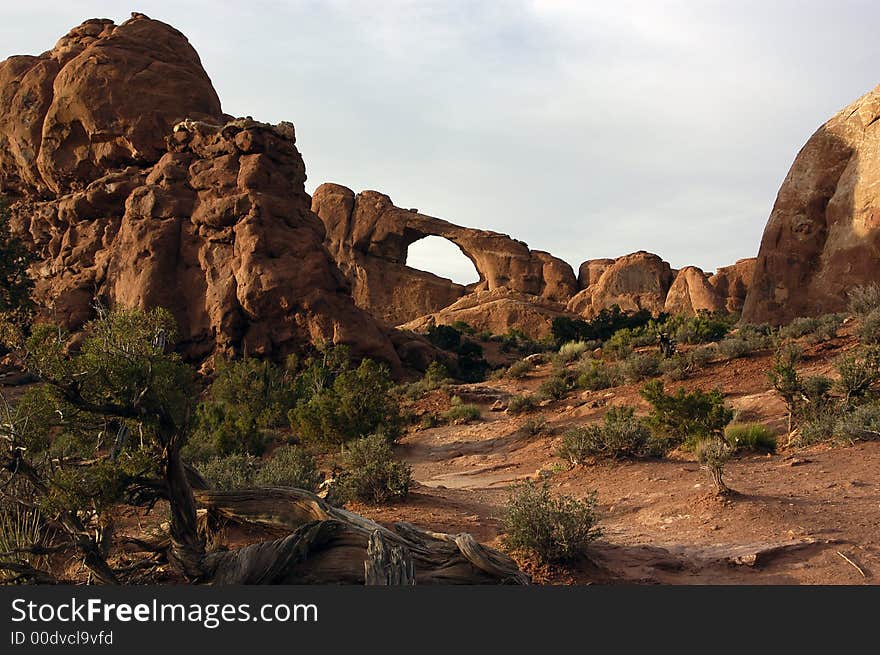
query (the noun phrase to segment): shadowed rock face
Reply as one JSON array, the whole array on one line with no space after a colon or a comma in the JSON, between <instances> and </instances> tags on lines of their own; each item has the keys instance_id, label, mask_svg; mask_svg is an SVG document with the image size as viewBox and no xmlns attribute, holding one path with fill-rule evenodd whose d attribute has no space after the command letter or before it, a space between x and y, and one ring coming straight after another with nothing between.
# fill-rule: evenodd
<instances>
[{"instance_id":1,"label":"shadowed rock face","mask_svg":"<svg viewBox=\"0 0 880 655\"><path fill-rule=\"evenodd\" d=\"M784 323L796 317L822 314L846 308L846 292L854 286L880 281L880 198L880 90L878 86L830 119L809 139L796 158L780 189L764 232L755 268L754 278L743 309L743 321Z\"/></svg>"},{"instance_id":2,"label":"shadowed rock face","mask_svg":"<svg viewBox=\"0 0 880 655\"><path fill-rule=\"evenodd\" d=\"M60 40L55 49L38 57L15 57L0 64L0 189L11 195L14 228L29 238L43 260L35 267L37 299L47 307L47 317L75 330L92 316L95 299L115 307L167 307L179 322L187 356L201 358L216 352L248 352L279 356L320 340L349 344L357 354L370 355L400 366L388 329L353 304L347 283L323 246L324 226L310 210L310 199L304 190L305 166L296 146L292 124L274 126L223 116L218 98L193 49L179 32L160 22L136 15L119 27L108 21L88 21ZM418 355L419 348L396 335L397 346Z\"/></svg>"},{"instance_id":3,"label":"shadowed rock face","mask_svg":"<svg viewBox=\"0 0 880 655\"><path fill-rule=\"evenodd\" d=\"M326 228L326 246L352 285L357 304L392 323L402 323L439 310L472 291L490 291L503 288L555 301L565 301L577 291L577 283L570 265L544 252L531 250L522 242L499 233L462 227L415 211L395 207L388 196L374 191L365 191L358 194L343 186L328 183L316 188L312 201L312 209L322 220ZM434 235L454 242L473 263L481 279L467 287L406 266L407 248L418 239Z\"/></svg>"}]
</instances>

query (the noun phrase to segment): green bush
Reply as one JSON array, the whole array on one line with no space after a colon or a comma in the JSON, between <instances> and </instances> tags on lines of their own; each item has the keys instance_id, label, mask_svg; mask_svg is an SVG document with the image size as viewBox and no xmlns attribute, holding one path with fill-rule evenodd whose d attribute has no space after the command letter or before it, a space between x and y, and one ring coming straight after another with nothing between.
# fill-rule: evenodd
<instances>
[{"instance_id":1,"label":"green bush","mask_svg":"<svg viewBox=\"0 0 880 655\"><path fill-rule=\"evenodd\" d=\"M713 361L717 354L717 349L713 346L700 346L689 351L686 355L689 365L692 369L696 370L704 368Z\"/></svg>"},{"instance_id":2,"label":"green bush","mask_svg":"<svg viewBox=\"0 0 880 655\"><path fill-rule=\"evenodd\" d=\"M506 376L512 379L522 379L527 377L528 373L532 371L534 367L533 367L532 363L524 360L520 360L514 363L506 370Z\"/></svg>"},{"instance_id":3,"label":"green bush","mask_svg":"<svg viewBox=\"0 0 880 655\"><path fill-rule=\"evenodd\" d=\"M717 390L706 392L699 390L687 392L681 387L673 394L666 393L663 381L653 380L644 386L641 391L641 396L651 404L652 410L646 421L658 443L658 447L668 450L685 443L693 445L697 439L704 437L720 437L725 427L733 419L733 411L725 405L721 391Z\"/></svg>"},{"instance_id":4,"label":"green bush","mask_svg":"<svg viewBox=\"0 0 880 655\"><path fill-rule=\"evenodd\" d=\"M444 387L452 381L446 367L440 362L435 360L428 366L422 379L403 386L401 390L406 397L413 400L420 399L430 392Z\"/></svg>"},{"instance_id":5,"label":"green bush","mask_svg":"<svg viewBox=\"0 0 880 655\"><path fill-rule=\"evenodd\" d=\"M725 430L725 437L727 441L736 452L747 451L772 453L776 451L777 443L777 438L774 432L762 424L750 423L728 425Z\"/></svg>"},{"instance_id":6,"label":"green bush","mask_svg":"<svg viewBox=\"0 0 880 655\"><path fill-rule=\"evenodd\" d=\"M523 423L522 428L528 435L535 436L545 431L547 423L543 417L530 417Z\"/></svg>"},{"instance_id":7,"label":"green bush","mask_svg":"<svg viewBox=\"0 0 880 655\"><path fill-rule=\"evenodd\" d=\"M33 568L38 570L42 569L40 555L29 552L32 547L41 543L41 539L46 533L46 526L40 509L11 502L0 509L0 552L4 553L3 560L11 564L16 564ZM12 570L0 569L0 584L9 583L16 578L17 574Z\"/></svg>"},{"instance_id":8,"label":"green bush","mask_svg":"<svg viewBox=\"0 0 880 655\"><path fill-rule=\"evenodd\" d=\"M835 421L832 434L836 439L849 442L880 439L880 403L874 402L855 407L851 411L840 414Z\"/></svg>"},{"instance_id":9,"label":"green bush","mask_svg":"<svg viewBox=\"0 0 880 655\"><path fill-rule=\"evenodd\" d=\"M381 430L392 441L401 435L403 419L397 398L391 393L393 382L387 367L369 359L364 359L356 370L345 367L336 376L332 383L313 394L307 402L302 402L288 413L291 427L305 439L323 443L340 444Z\"/></svg>"},{"instance_id":10,"label":"green bush","mask_svg":"<svg viewBox=\"0 0 880 655\"><path fill-rule=\"evenodd\" d=\"M873 391L880 381L880 346L867 346L841 356L837 359L835 366L839 374L837 386L844 397L844 403L848 405L861 399Z\"/></svg>"},{"instance_id":11,"label":"green bush","mask_svg":"<svg viewBox=\"0 0 880 655\"><path fill-rule=\"evenodd\" d=\"M452 407L443 414L443 418L448 422L457 424L480 420L482 416L480 409L477 405L463 403L460 397L454 396L452 399Z\"/></svg>"},{"instance_id":12,"label":"green bush","mask_svg":"<svg viewBox=\"0 0 880 655\"><path fill-rule=\"evenodd\" d=\"M199 466L199 471L212 488L225 491L255 487L255 478L258 468L258 460L252 456L240 454L232 454L213 458Z\"/></svg>"},{"instance_id":13,"label":"green bush","mask_svg":"<svg viewBox=\"0 0 880 655\"><path fill-rule=\"evenodd\" d=\"M725 465L730 459L733 453L733 448L725 439L709 436L699 438L695 445L694 451L699 461L709 472L717 492L722 493L730 491L723 480L723 473Z\"/></svg>"},{"instance_id":14,"label":"green bush","mask_svg":"<svg viewBox=\"0 0 880 655\"><path fill-rule=\"evenodd\" d=\"M700 311L695 316L687 317L681 317L670 323L674 326L676 322L675 338L680 343L697 344L713 342L720 340L728 333L733 323L733 319L730 315Z\"/></svg>"},{"instance_id":15,"label":"green bush","mask_svg":"<svg viewBox=\"0 0 880 655\"><path fill-rule=\"evenodd\" d=\"M614 333L603 346L603 353L614 359L623 360L627 358L633 351L633 339L632 330L625 328Z\"/></svg>"},{"instance_id":16,"label":"green bush","mask_svg":"<svg viewBox=\"0 0 880 655\"><path fill-rule=\"evenodd\" d=\"M600 390L617 386L623 383L623 377L618 366L598 360L590 360L579 369L576 383L579 388L594 391Z\"/></svg>"},{"instance_id":17,"label":"green bush","mask_svg":"<svg viewBox=\"0 0 880 655\"><path fill-rule=\"evenodd\" d=\"M637 352L632 354L623 362L621 367L627 380L631 382L638 382L648 378L657 377L660 373L660 368L661 360L659 354L655 352Z\"/></svg>"},{"instance_id":18,"label":"green bush","mask_svg":"<svg viewBox=\"0 0 880 655\"><path fill-rule=\"evenodd\" d=\"M852 313L861 318L863 318L879 308L880 310L880 285L873 283L868 285L855 287L848 292L849 308Z\"/></svg>"},{"instance_id":19,"label":"green bush","mask_svg":"<svg viewBox=\"0 0 880 655\"><path fill-rule=\"evenodd\" d=\"M422 430L438 427L441 423L440 419L434 414L429 412L422 415L421 419L419 420L418 429Z\"/></svg>"},{"instance_id":20,"label":"green bush","mask_svg":"<svg viewBox=\"0 0 880 655\"><path fill-rule=\"evenodd\" d=\"M662 359L660 363L660 372L668 377L671 381L680 381L688 378L692 374L694 369L690 364L687 357L681 353L677 353L671 357Z\"/></svg>"},{"instance_id":21,"label":"green bush","mask_svg":"<svg viewBox=\"0 0 880 655\"><path fill-rule=\"evenodd\" d=\"M530 553L542 561L551 563L569 561L582 556L587 552L589 545L602 533L597 526L596 499L594 494L581 501L567 496L552 497L548 485L539 486L530 480L513 486L503 517L504 545L511 550Z\"/></svg>"},{"instance_id":22,"label":"green bush","mask_svg":"<svg viewBox=\"0 0 880 655\"><path fill-rule=\"evenodd\" d=\"M867 345L875 345L880 344L880 309L876 309L861 317L859 326L857 330L857 335L861 343Z\"/></svg>"},{"instance_id":23,"label":"green bush","mask_svg":"<svg viewBox=\"0 0 880 655\"><path fill-rule=\"evenodd\" d=\"M507 409L509 413L514 414L526 413L534 410L538 404L538 399L533 395L515 395L510 398Z\"/></svg>"},{"instance_id":24,"label":"green bush","mask_svg":"<svg viewBox=\"0 0 880 655\"><path fill-rule=\"evenodd\" d=\"M564 433L557 455L576 465L582 464L595 457L604 457L617 459L650 456L662 454L658 447L663 446L653 440L651 433L642 420L635 416L633 407L611 407L606 413L601 425L595 424L571 428Z\"/></svg>"},{"instance_id":25,"label":"green bush","mask_svg":"<svg viewBox=\"0 0 880 655\"><path fill-rule=\"evenodd\" d=\"M340 501L355 499L376 504L405 499L408 495L412 480L411 468L406 464L395 460L390 444L384 435L372 435L350 442L345 448L343 455L343 471L338 482L338 497Z\"/></svg>"},{"instance_id":26,"label":"green bush","mask_svg":"<svg viewBox=\"0 0 880 655\"><path fill-rule=\"evenodd\" d=\"M728 337L718 342L718 350L725 358L734 359L744 357L751 355L753 351L753 345L746 339L738 337Z\"/></svg>"},{"instance_id":27,"label":"green bush","mask_svg":"<svg viewBox=\"0 0 880 655\"><path fill-rule=\"evenodd\" d=\"M587 352L589 347L587 343L583 341L570 341L561 346L558 352L559 357L562 361L567 363L579 359L583 354Z\"/></svg>"},{"instance_id":28,"label":"green bush","mask_svg":"<svg viewBox=\"0 0 880 655\"><path fill-rule=\"evenodd\" d=\"M565 375L557 374L546 379L539 387L538 392L543 397L555 400L560 400L566 397L570 390L570 385Z\"/></svg>"},{"instance_id":29,"label":"green bush","mask_svg":"<svg viewBox=\"0 0 880 655\"><path fill-rule=\"evenodd\" d=\"M254 480L256 486L265 487L272 487L276 486L300 488L313 492L317 490L322 478L314 459L307 451L300 447L294 446L283 446L275 450L270 457L263 462L256 473Z\"/></svg>"},{"instance_id":30,"label":"green bush","mask_svg":"<svg viewBox=\"0 0 880 655\"><path fill-rule=\"evenodd\" d=\"M650 311L642 310L629 314L622 311L619 306L615 305L610 308L601 310L596 317L589 321L564 317L558 317L553 320L551 330L554 341L559 346L570 341L603 341L608 339L617 331L625 328L637 329L648 324L653 320Z\"/></svg>"},{"instance_id":31,"label":"green bush","mask_svg":"<svg viewBox=\"0 0 880 655\"><path fill-rule=\"evenodd\" d=\"M186 455L193 461L198 461L214 455L223 456L235 453L257 455L264 451L267 441L266 430L283 426L286 414L296 403L296 392L289 374L268 361L246 358L234 361L221 360L206 400L197 406L195 426Z\"/></svg>"},{"instance_id":32,"label":"green bush","mask_svg":"<svg viewBox=\"0 0 880 655\"><path fill-rule=\"evenodd\" d=\"M809 336L809 341L817 343L827 341L837 336L837 331L842 323L843 317L837 314L828 314L817 317L802 317L794 319L786 326L780 329L779 336L784 339L796 339Z\"/></svg>"}]
</instances>

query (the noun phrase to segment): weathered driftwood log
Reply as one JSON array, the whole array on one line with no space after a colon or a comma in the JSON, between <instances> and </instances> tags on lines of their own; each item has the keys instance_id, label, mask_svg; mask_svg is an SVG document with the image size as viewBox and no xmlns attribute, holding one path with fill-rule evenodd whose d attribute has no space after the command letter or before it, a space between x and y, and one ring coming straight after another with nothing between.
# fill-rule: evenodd
<instances>
[{"instance_id":1,"label":"weathered driftwood log","mask_svg":"<svg viewBox=\"0 0 880 655\"><path fill-rule=\"evenodd\" d=\"M367 550L367 559L365 563L365 584L373 586L406 586L415 584L415 577L414 566L411 555L405 547L397 545L391 545L385 540L380 531L375 531L370 535Z\"/></svg>"},{"instance_id":2,"label":"weathered driftwood log","mask_svg":"<svg viewBox=\"0 0 880 655\"><path fill-rule=\"evenodd\" d=\"M427 532L407 523L396 523L393 530L346 510L334 507L315 495L300 489L274 487L225 492L201 490L195 492L196 503L216 516L229 520L291 530L292 534L276 540L256 544L233 551L212 553L206 557L207 578L216 584L366 584L371 539L381 539L386 550L399 549L398 560L409 561L416 584L529 584L529 579L507 555L476 542L470 534L451 535ZM385 577L388 582L412 578L396 573Z\"/></svg>"}]
</instances>

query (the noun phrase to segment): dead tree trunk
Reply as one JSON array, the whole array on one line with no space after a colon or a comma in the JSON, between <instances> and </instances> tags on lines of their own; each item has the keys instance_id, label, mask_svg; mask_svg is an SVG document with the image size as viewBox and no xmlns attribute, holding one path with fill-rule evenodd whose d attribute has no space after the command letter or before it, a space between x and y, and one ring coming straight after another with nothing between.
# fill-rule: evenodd
<instances>
[{"instance_id":1,"label":"dead tree trunk","mask_svg":"<svg viewBox=\"0 0 880 655\"><path fill-rule=\"evenodd\" d=\"M364 564L365 568L365 584L369 586L406 586L415 584L414 564L408 550L402 546L389 545L380 531L375 531L370 535L367 550L367 559Z\"/></svg>"},{"instance_id":2,"label":"dead tree trunk","mask_svg":"<svg viewBox=\"0 0 880 655\"><path fill-rule=\"evenodd\" d=\"M366 584L368 579L371 540L381 539L386 550L400 549L399 560L410 559L412 575L399 573L386 574L386 580L413 580L419 584L529 584L529 579L507 555L477 542L470 534L451 535L424 531L407 523L395 523L393 530L351 512L330 505L315 495L300 489L275 487L226 492L214 491L195 491L196 502L218 517L228 520L290 530L292 534L277 540L252 545L233 551L211 553L205 557L206 579L216 584Z\"/></svg>"}]
</instances>

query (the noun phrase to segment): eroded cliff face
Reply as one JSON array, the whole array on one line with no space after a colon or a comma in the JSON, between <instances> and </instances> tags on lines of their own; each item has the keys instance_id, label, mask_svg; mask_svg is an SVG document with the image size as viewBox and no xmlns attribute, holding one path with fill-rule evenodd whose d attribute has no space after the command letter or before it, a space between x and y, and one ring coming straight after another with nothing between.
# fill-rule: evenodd
<instances>
[{"instance_id":1,"label":"eroded cliff face","mask_svg":"<svg viewBox=\"0 0 880 655\"><path fill-rule=\"evenodd\" d=\"M846 307L846 292L854 286L880 281L880 184L880 87L877 87L831 118L807 142L797 156L781 187L764 232L755 268L754 279L744 306L743 321L782 324L794 318L842 310Z\"/></svg>"},{"instance_id":2,"label":"eroded cliff face","mask_svg":"<svg viewBox=\"0 0 880 655\"><path fill-rule=\"evenodd\" d=\"M348 284L325 249L323 224L310 210L310 199L304 188L305 169L291 124L270 125L226 116L197 55L182 34L165 24L137 14L119 27L106 20L88 21L60 40L54 49L37 57L13 57L0 64L0 188L11 197L14 227L29 238L42 260L35 268L37 300L45 307L46 317L75 330L94 314L94 302L129 307L167 307L179 321L185 354L194 358L245 351L277 357L321 340L348 344L359 354L380 358L399 368L400 362L387 327L354 305ZM398 335L397 346L418 351Z\"/></svg>"},{"instance_id":3,"label":"eroded cliff face","mask_svg":"<svg viewBox=\"0 0 880 655\"><path fill-rule=\"evenodd\" d=\"M570 265L548 253L530 250L524 243L500 233L463 227L413 211L396 207L388 196L374 191L365 191L358 194L341 185L326 183L317 188L312 198L312 209L322 220L326 228L326 246L351 283L357 304L396 325L439 310L471 292L504 289L563 302L577 290L577 282ZM426 272L406 266L407 250L412 243L427 236L439 236L454 242L472 262L480 276L479 282L465 287Z\"/></svg>"}]
</instances>

